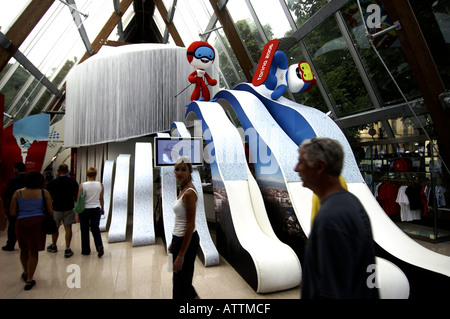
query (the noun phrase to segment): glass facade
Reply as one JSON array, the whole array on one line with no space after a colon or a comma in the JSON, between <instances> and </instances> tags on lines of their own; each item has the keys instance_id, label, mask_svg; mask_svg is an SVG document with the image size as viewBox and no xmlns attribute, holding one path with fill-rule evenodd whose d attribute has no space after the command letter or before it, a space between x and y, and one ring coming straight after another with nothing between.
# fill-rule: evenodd
<instances>
[{"instance_id":1,"label":"glass facade","mask_svg":"<svg viewBox=\"0 0 450 319\"><path fill-rule=\"evenodd\" d=\"M450 62L448 58L450 54L450 5L449 1L432 1L428 0L424 1L415 0L411 0L410 3L414 11L415 15L429 47L439 71L446 90L450 89Z\"/></svg>"},{"instance_id":2,"label":"glass facade","mask_svg":"<svg viewBox=\"0 0 450 319\"><path fill-rule=\"evenodd\" d=\"M287 98L294 99L300 103L317 108L325 112L332 111L333 117L340 118L404 102L402 96L386 70L385 65L395 78L408 100L419 99L421 95L408 63L404 56L395 30L373 40L383 61L375 53L370 46L363 21L369 22L374 13L368 9L370 5L378 5L379 1L362 1L363 20L356 1L349 2L312 30L300 41L296 42L286 50L290 64L309 61L321 83L306 94L286 94ZM326 5L327 1L314 0L304 1L295 0L277 1L229 0L226 6L253 65L257 64L264 44L270 39L289 37L309 19ZM55 2L19 49L57 88L62 85L68 72L80 59L86 50L68 6L60 2ZM220 83L221 87L231 88L244 79L243 72L208 0L178 1L164 0L168 12L173 12L173 22L185 45L200 39L206 39L218 50ZM44 94L38 79L34 81L23 74L28 72L11 58L10 64L2 70L0 88L6 99L5 112L17 118L25 115L42 111L52 97L48 92ZM411 4L419 17L418 22L424 29L430 48L433 52L444 82L448 85L448 55L449 41L448 6L445 1L412 1ZM77 0L76 5L89 40L94 39L114 10L112 1L87 1ZM17 0L14 5L2 3L1 12L8 12L6 23L2 30L7 31L16 18L30 2ZM385 8L380 5L380 26L369 26L369 32L373 34L393 24ZM167 33L163 18L155 8L153 19L161 34ZM125 28L135 14L131 5L121 22ZM120 35L118 30L110 35L108 39L118 41ZM174 43L169 34L165 41ZM27 111L31 104L36 110ZM6 120L4 126L10 125L11 121ZM30 101L39 98L43 101Z\"/></svg>"}]
</instances>

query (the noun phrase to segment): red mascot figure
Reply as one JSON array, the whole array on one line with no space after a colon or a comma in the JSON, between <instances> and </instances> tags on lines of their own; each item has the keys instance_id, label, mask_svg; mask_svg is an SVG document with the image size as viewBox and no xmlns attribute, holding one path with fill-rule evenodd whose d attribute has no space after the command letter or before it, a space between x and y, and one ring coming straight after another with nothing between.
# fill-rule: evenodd
<instances>
[{"instance_id":1,"label":"red mascot figure","mask_svg":"<svg viewBox=\"0 0 450 319\"><path fill-rule=\"evenodd\" d=\"M187 58L189 62L196 70L189 75L188 80L190 83L195 84L195 88L191 96L191 101L199 100L201 95L204 101L210 101L210 93L204 79L205 79L209 85L214 86L217 84L217 80L213 79L206 73L205 69L209 68L213 64L215 57L215 53L213 47L206 42L202 41L195 41L188 47L187 52Z\"/></svg>"}]
</instances>

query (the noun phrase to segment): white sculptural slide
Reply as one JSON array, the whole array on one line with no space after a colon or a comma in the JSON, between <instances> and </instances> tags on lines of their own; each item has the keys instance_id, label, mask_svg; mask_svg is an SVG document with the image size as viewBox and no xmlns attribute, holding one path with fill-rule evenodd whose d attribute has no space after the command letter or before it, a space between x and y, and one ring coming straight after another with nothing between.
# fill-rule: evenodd
<instances>
[{"instance_id":1,"label":"white sculptural slide","mask_svg":"<svg viewBox=\"0 0 450 319\"><path fill-rule=\"evenodd\" d=\"M121 154L117 157L116 164L116 168L114 184L114 192L112 204L112 210L111 223L108 235L108 240L110 243L117 242L121 242L126 240L126 234L128 210L128 194L129 182L130 160L131 156L128 154Z\"/></svg>"},{"instance_id":2,"label":"white sculptural slide","mask_svg":"<svg viewBox=\"0 0 450 319\"><path fill-rule=\"evenodd\" d=\"M267 293L291 288L299 285L301 277L301 267L298 257L290 247L279 240L273 235L267 235L268 221L261 226L261 220L267 217L261 195L253 182L249 181L250 172L246 162L244 148L238 131L228 119L220 104L212 102L193 102L188 106L186 120L200 119L202 123L203 134L206 141L213 180L215 196L220 199L216 203L217 225L217 247L221 253L255 291L259 293ZM260 208L256 212L255 207Z\"/></svg>"},{"instance_id":3,"label":"white sculptural slide","mask_svg":"<svg viewBox=\"0 0 450 319\"><path fill-rule=\"evenodd\" d=\"M134 246L150 245L155 243L155 236L153 210L153 174L152 151L152 144L150 143L139 142L135 144L134 186L134 198L132 244Z\"/></svg>"},{"instance_id":4,"label":"white sculptural slide","mask_svg":"<svg viewBox=\"0 0 450 319\"><path fill-rule=\"evenodd\" d=\"M102 181L104 188L104 215L101 216L100 223L99 227L101 232L107 231L108 223L110 215L111 205L111 201L113 193L112 186L113 186L114 160L108 160L104 162L103 173L103 177Z\"/></svg>"},{"instance_id":5,"label":"white sculptural slide","mask_svg":"<svg viewBox=\"0 0 450 319\"><path fill-rule=\"evenodd\" d=\"M296 150L303 140L317 136L334 138L340 142L345 151L344 166L342 174L346 181L350 192L357 196L365 208L371 221L374 240L378 247L378 254L383 255L383 258L377 257L377 267L383 270L378 275L381 297L398 298L408 298L410 292L416 297L430 292L420 290L428 285L435 290L443 289L450 281L450 258L425 248L406 235L385 213L363 180L350 146L344 134L334 121L319 110L299 104L282 97L276 101L272 100L266 89L262 87L255 87L247 82L238 85L235 89L249 92L257 97L273 118L294 143ZM310 228L312 193L303 187L301 183L288 181L287 184L293 197L299 197L292 202L297 207L296 212L307 236L309 234ZM298 158L292 155L291 167L296 164ZM265 112L260 110L260 117ZM283 154L288 152L283 148ZM277 151L277 146L272 151ZM250 103L247 99L244 103ZM252 113L247 111L247 115Z\"/></svg>"}]
</instances>

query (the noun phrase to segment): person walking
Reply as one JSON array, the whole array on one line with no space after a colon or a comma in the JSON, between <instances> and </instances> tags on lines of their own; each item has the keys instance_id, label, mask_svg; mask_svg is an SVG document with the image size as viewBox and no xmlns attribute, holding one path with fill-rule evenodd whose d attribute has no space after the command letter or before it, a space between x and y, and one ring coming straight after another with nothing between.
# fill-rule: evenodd
<instances>
[{"instance_id":1,"label":"person walking","mask_svg":"<svg viewBox=\"0 0 450 319\"><path fill-rule=\"evenodd\" d=\"M372 273L368 271L368 267L375 264L375 251L370 222L368 215L356 196L344 189L339 178L343 165L344 153L341 144L333 139L316 137L304 141L299 148L299 159L295 169L302 179L303 186L312 190L320 200L320 208L314 220L304 257L301 294L301 299L321 299L325 298L338 299L375 299L379 298L378 289L367 284L368 276Z\"/></svg>"},{"instance_id":2,"label":"person walking","mask_svg":"<svg viewBox=\"0 0 450 319\"><path fill-rule=\"evenodd\" d=\"M200 299L192 283L195 260L199 246L199 235L195 229L196 207L198 196L197 192L192 182L192 165L188 157L179 157L176 161L174 167L175 178L180 186L180 192L176 200L173 205L173 210L175 214L175 218L172 242L169 247L169 251L173 256L173 300L183 300Z\"/></svg>"},{"instance_id":3,"label":"person walking","mask_svg":"<svg viewBox=\"0 0 450 319\"><path fill-rule=\"evenodd\" d=\"M80 225L82 253L84 255L89 255L91 252L89 230L90 230L93 236L96 249L99 257L104 256L104 248L99 227L101 215L104 215L104 188L102 183L96 181L97 173L97 169L94 167L89 167L87 171L87 182L80 184L77 197L77 200L82 191L85 195L85 209L82 213L78 214Z\"/></svg>"},{"instance_id":4,"label":"person walking","mask_svg":"<svg viewBox=\"0 0 450 319\"><path fill-rule=\"evenodd\" d=\"M72 224L76 223L75 214L73 210L74 206L74 202L77 195L79 186L77 182L68 176L69 167L65 164L61 164L58 168L57 173L57 178L50 181L47 186L47 189L51 194L53 202L53 214L57 227L57 231L52 236L52 243L47 247L47 251L54 253L57 253L57 242L59 235L59 226L63 223L65 231L65 246L64 257L68 258L72 256L73 252L70 247L72 236Z\"/></svg>"},{"instance_id":5,"label":"person walking","mask_svg":"<svg viewBox=\"0 0 450 319\"><path fill-rule=\"evenodd\" d=\"M7 251L14 251L14 248L17 241L15 229L16 217L10 214L9 210L13 196L15 191L24 187L25 185L25 174L26 168L25 164L21 162L18 162L13 165L15 176L8 181L4 194L5 205L6 209L6 213L8 221L7 238L6 245L2 247L2 250Z\"/></svg>"},{"instance_id":6,"label":"person walking","mask_svg":"<svg viewBox=\"0 0 450 319\"><path fill-rule=\"evenodd\" d=\"M44 176L40 173L36 171L30 171L25 177L25 187L16 191L13 196L10 208L10 214L17 217L16 224L16 234L20 250L20 259L23 269L22 278L26 283L24 290L30 290L37 282L33 279L38 262L39 252L45 249L46 235L43 230L44 212L44 203L47 207L48 215L53 216L52 200L48 191L43 189L44 181Z\"/></svg>"}]
</instances>

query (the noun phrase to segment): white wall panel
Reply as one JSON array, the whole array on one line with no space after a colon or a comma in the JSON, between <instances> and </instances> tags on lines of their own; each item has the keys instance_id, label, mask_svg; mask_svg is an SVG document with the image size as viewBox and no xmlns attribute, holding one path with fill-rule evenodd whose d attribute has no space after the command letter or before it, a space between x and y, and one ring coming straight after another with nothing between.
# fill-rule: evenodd
<instances>
[{"instance_id":1,"label":"white wall panel","mask_svg":"<svg viewBox=\"0 0 450 319\"><path fill-rule=\"evenodd\" d=\"M125 241L126 237L127 220L128 210L127 212L128 200L129 177L130 167L130 161L131 155L127 154L122 154L117 157L116 164L113 199L111 222L108 237L109 242L118 242Z\"/></svg>"},{"instance_id":2,"label":"white wall panel","mask_svg":"<svg viewBox=\"0 0 450 319\"><path fill-rule=\"evenodd\" d=\"M153 212L153 174L152 151L152 143L136 143L135 146L134 184L133 227L132 242L133 246L138 246L154 244L155 242L155 236Z\"/></svg>"},{"instance_id":3,"label":"white wall panel","mask_svg":"<svg viewBox=\"0 0 450 319\"><path fill-rule=\"evenodd\" d=\"M114 160L107 160L104 164L103 173L103 177L102 181L104 188L104 215L101 216L100 223L100 231L107 231L107 228L110 215L111 207L111 203L113 191L112 186L113 186L114 166Z\"/></svg>"}]
</instances>

